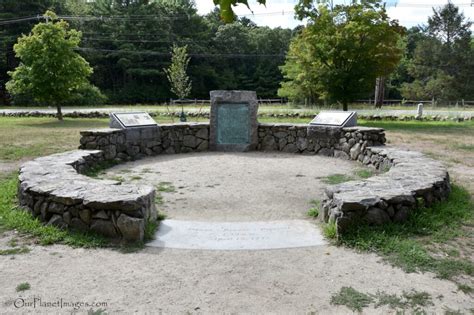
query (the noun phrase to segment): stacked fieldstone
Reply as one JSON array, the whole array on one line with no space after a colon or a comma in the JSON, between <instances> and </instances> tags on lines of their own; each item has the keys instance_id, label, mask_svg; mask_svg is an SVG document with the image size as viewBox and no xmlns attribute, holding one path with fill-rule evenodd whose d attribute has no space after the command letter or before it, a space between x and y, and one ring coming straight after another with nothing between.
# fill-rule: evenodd
<instances>
[{"instance_id":1,"label":"stacked fieldstone","mask_svg":"<svg viewBox=\"0 0 474 315\"><path fill-rule=\"evenodd\" d=\"M149 186L138 186L121 184L116 181L95 179L79 174L105 160L102 151L87 151L77 150L69 152L42 157L26 163L20 169L19 199L20 205L44 222L62 228L70 228L82 231L90 230L110 238L118 238L131 242L143 240L146 221L156 219L157 213L154 203L155 195L154 188Z\"/></svg>"},{"instance_id":2,"label":"stacked fieldstone","mask_svg":"<svg viewBox=\"0 0 474 315\"><path fill-rule=\"evenodd\" d=\"M329 127L311 126L303 124L259 124L259 150L268 151L280 151L293 153L314 154L318 154L328 156L334 156L340 158L356 160L361 152L368 146L375 146L382 145L386 142L384 130L380 128L354 127L340 128Z\"/></svg>"},{"instance_id":3,"label":"stacked fieldstone","mask_svg":"<svg viewBox=\"0 0 474 315\"><path fill-rule=\"evenodd\" d=\"M207 151L209 146L209 123L192 123L188 124L179 123L175 124L164 124L157 127L150 127L127 129L105 129L81 131L80 149L93 150L99 150L103 151L106 159L129 160L134 160L148 156L156 155L164 153L169 154L193 152Z\"/></svg>"},{"instance_id":4,"label":"stacked fieldstone","mask_svg":"<svg viewBox=\"0 0 474 315\"><path fill-rule=\"evenodd\" d=\"M209 145L209 123L194 123L184 124L164 124L157 127L152 127L132 129L106 129L81 131L80 149L103 150L106 159L130 160L164 153L169 154L208 151ZM303 124L258 124L258 150L267 151L280 151L292 153L317 154L355 160L366 147L382 145L385 143L385 137L384 130L380 128L356 127L341 128L323 127L314 127Z\"/></svg>"},{"instance_id":5,"label":"stacked fieldstone","mask_svg":"<svg viewBox=\"0 0 474 315\"><path fill-rule=\"evenodd\" d=\"M442 163L431 159L418 152L409 151L392 148L372 147L361 151L357 159L364 164L388 172L360 181L352 181L328 187L326 191L326 198L323 202L321 219L326 222L335 222L338 233L342 233L350 226L361 222L378 225L390 222L402 222L407 219L411 211L420 206L431 206L434 202L446 199L450 192L450 186L449 175Z\"/></svg>"}]
</instances>

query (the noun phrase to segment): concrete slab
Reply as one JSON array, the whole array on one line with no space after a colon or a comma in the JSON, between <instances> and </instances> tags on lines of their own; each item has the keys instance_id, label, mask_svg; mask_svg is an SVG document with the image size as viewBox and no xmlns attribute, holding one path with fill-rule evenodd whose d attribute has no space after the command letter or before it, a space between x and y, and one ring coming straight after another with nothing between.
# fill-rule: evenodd
<instances>
[{"instance_id":1,"label":"concrete slab","mask_svg":"<svg viewBox=\"0 0 474 315\"><path fill-rule=\"evenodd\" d=\"M254 250L277 249L318 246L327 244L315 223L303 220L260 221L240 222L214 222L171 220L162 221L155 236L155 240L151 241L146 245L151 247L185 249L214 250Z\"/></svg>"}]
</instances>

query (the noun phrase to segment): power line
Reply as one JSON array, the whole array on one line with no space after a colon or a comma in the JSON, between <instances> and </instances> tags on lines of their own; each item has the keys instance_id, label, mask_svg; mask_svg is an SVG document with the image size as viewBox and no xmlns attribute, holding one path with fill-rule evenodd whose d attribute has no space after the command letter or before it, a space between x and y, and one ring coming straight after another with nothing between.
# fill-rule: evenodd
<instances>
[{"instance_id":1,"label":"power line","mask_svg":"<svg viewBox=\"0 0 474 315\"><path fill-rule=\"evenodd\" d=\"M107 20L114 21L129 21L133 22L148 21L156 21L157 19L166 21L179 20L189 20L192 18L201 18L204 16L191 14L183 14L165 15L157 14L155 15L100 15L96 16L78 15L59 15L58 18L65 20L94 21L103 21ZM412 7L427 8L440 6L443 4L437 3L398 3L398 0L384 2L388 7ZM42 15L35 15L37 16L19 17L0 20L0 25L5 25L25 22L35 20L40 21L38 20L47 19ZM241 17L268 16L287 15L296 13L292 10L286 11L279 11L245 14L236 14L236 16ZM474 6L474 0L470 2L460 3L454 4L459 7L470 7Z\"/></svg>"},{"instance_id":2,"label":"power line","mask_svg":"<svg viewBox=\"0 0 474 315\"><path fill-rule=\"evenodd\" d=\"M164 15L159 14L155 15L99 15L95 16L79 15L58 15L57 18L65 20L96 21L103 21L107 20L114 21L131 21L135 22L142 21L155 21L158 19L169 21L170 20L190 20L193 18L201 18L204 16L198 15L179 14L169 15ZM27 21L45 19L45 17L41 15L36 16L22 17L0 20L0 25L13 24ZM239 17L245 17L269 15L283 15L294 14L294 11L277 11L275 12L267 12L247 14L242 14L236 15Z\"/></svg>"},{"instance_id":3,"label":"power line","mask_svg":"<svg viewBox=\"0 0 474 315\"><path fill-rule=\"evenodd\" d=\"M285 57L285 54L217 54L195 53L190 53L188 54L190 57L207 58L219 57L228 58L249 58L266 57L270 58L279 57ZM146 55L165 56L169 57L173 54L170 53L163 53L154 51L146 50L136 50L138 51L127 50L100 49L83 47L82 47L80 47L75 50L86 52L90 51L95 52L107 52L116 53L133 54Z\"/></svg>"},{"instance_id":4,"label":"power line","mask_svg":"<svg viewBox=\"0 0 474 315\"><path fill-rule=\"evenodd\" d=\"M132 37L151 37L158 38L162 37L169 38L169 36L165 35L164 36L159 34L151 34L131 33L110 32L85 32L81 31L81 33L87 37L87 35L90 35L95 36L93 35L102 36L114 36L125 37L123 36ZM178 34L169 34L172 36L180 35L181 36L195 36L200 34L200 32L183 34L184 33L179 32Z\"/></svg>"},{"instance_id":5,"label":"power line","mask_svg":"<svg viewBox=\"0 0 474 315\"><path fill-rule=\"evenodd\" d=\"M0 20L0 25L3 25L14 24L28 21L35 20L39 21L40 19L44 19L43 17L38 15L39 16L31 17L26 17L13 19L5 20Z\"/></svg>"},{"instance_id":6,"label":"power line","mask_svg":"<svg viewBox=\"0 0 474 315\"><path fill-rule=\"evenodd\" d=\"M193 43L210 43L213 41L211 40L192 40L188 39L166 40L144 40L138 39L136 40L124 39L102 38L84 38L81 40L86 41L101 41L116 42L120 42L141 43L166 43L181 42L186 43L184 42Z\"/></svg>"}]
</instances>

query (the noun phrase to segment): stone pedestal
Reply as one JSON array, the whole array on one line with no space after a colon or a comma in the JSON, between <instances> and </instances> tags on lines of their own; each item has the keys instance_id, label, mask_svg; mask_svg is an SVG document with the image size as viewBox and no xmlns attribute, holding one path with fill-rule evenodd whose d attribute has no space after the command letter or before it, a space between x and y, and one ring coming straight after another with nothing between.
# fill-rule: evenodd
<instances>
[{"instance_id":1,"label":"stone pedestal","mask_svg":"<svg viewBox=\"0 0 474 315\"><path fill-rule=\"evenodd\" d=\"M252 150L256 150L258 145L258 124L257 119L258 103L255 91L233 91L219 90L210 92L211 104L210 127L210 139L209 146L210 150L219 151L235 151L239 152Z\"/></svg>"}]
</instances>

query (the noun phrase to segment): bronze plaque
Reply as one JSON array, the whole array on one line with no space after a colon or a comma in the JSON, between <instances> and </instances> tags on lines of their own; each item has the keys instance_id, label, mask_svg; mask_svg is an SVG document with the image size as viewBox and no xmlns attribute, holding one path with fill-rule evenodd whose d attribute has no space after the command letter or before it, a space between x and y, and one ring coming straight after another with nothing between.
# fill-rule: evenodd
<instances>
[{"instance_id":1,"label":"bronze plaque","mask_svg":"<svg viewBox=\"0 0 474 315\"><path fill-rule=\"evenodd\" d=\"M233 103L231 104L219 104L217 107L217 144L250 144L249 105L246 103Z\"/></svg>"}]
</instances>

